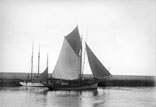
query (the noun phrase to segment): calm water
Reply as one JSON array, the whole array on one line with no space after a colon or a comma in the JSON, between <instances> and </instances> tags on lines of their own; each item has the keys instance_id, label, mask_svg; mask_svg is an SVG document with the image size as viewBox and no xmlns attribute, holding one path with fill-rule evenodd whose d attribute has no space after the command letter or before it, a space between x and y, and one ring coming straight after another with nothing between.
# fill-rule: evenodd
<instances>
[{"instance_id":1,"label":"calm water","mask_svg":"<svg viewBox=\"0 0 156 107\"><path fill-rule=\"evenodd\" d=\"M100 88L96 90L90 91L83 91L79 92L73 91L50 91L46 88L30 87L2 87L4 88L0 88L0 107L156 107L156 92L154 87L144 88L136 88L118 87L104 88Z\"/></svg>"}]
</instances>

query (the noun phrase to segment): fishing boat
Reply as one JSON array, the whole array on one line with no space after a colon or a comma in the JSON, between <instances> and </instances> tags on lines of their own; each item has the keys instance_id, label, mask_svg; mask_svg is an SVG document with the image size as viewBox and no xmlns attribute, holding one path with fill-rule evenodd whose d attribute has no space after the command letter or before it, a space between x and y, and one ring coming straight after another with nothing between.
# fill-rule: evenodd
<instances>
[{"instance_id":1,"label":"fishing boat","mask_svg":"<svg viewBox=\"0 0 156 107\"><path fill-rule=\"evenodd\" d=\"M40 75L39 72L40 67L39 69L40 66L40 48L39 46L38 59L38 72L37 76L33 76L33 48L32 46L32 50L31 63L31 70L30 79L28 74L28 78L25 80L21 82L19 82L22 86L35 87L43 87L44 85L43 86L42 82L47 80L48 78L48 54L47 57L47 66L45 70L44 69L44 73L43 71Z\"/></svg>"},{"instance_id":2,"label":"fishing boat","mask_svg":"<svg viewBox=\"0 0 156 107\"><path fill-rule=\"evenodd\" d=\"M97 89L98 85L98 82L102 79L111 76L110 72L107 70L95 55L89 47L86 42L83 42L85 47L85 48L83 47L82 42L83 41L81 38L79 32L78 25L73 31L66 36L64 38L63 44L55 67L52 74L52 78L49 78L44 85L48 87L51 90L84 90ZM84 78L83 74L84 58L86 57L82 57L84 52L83 52L84 50L87 54L88 61L92 72L93 76L92 78Z\"/></svg>"}]
</instances>

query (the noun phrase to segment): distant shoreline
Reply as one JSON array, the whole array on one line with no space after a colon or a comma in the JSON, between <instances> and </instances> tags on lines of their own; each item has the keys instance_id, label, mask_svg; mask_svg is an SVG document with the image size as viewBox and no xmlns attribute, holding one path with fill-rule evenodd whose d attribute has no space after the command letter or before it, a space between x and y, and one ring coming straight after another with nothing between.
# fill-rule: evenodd
<instances>
[{"instance_id":1,"label":"distant shoreline","mask_svg":"<svg viewBox=\"0 0 156 107\"><path fill-rule=\"evenodd\" d=\"M133 75L135 76L129 75L112 75L111 77L104 79L101 80L98 85L102 87L109 86L128 86L132 87L143 86L156 86L156 80L155 76L143 76ZM24 80L28 78L28 73L14 73L10 72L4 73L5 72L0 72L0 87L7 86L20 86L19 82ZM93 76L90 74L83 74L84 78L90 78ZM33 76L37 75L37 73L34 73ZM49 74L49 77L51 77L51 74Z\"/></svg>"}]
</instances>

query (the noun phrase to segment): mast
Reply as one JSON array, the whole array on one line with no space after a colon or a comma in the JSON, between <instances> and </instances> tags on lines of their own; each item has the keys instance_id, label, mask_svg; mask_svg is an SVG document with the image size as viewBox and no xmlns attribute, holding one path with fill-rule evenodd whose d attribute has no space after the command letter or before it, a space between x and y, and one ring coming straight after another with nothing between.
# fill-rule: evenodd
<instances>
[{"instance_id":1,"label":"mast","mask_svg":"<svg viewBox=\"0 0 156 107\"><path fill-rule=\"evenodd\" d=\"M38 77L39 77L40 65L40 45L39 43L39 47L38 58Z\"/></svg>"},{"instance_id":2,"label":"mast","mask_svg":"<svg viewBox=\"0 0 156 107\"><path fill-rule=\"evenodd\" d=\"M82 55L83 53L83 58L82 62L83 60L82 65L82 72L81 70L82 74L82 79L83 77L84 67L85 63L85 59L86 55L85 56L86 52L86 46L84 45L83 51ZM86 40L86 44L87 43L88 31L88 25L87 28L87 33L86 39L85 41L84 39L84 44ZM83 40L83 35L82 37L82 42Z\"/></svg>"},{"instance_id":3,"label":"mast","mask_svg":"<svg viewBox=\"0 0 156 107\"><path fill-rule=\"evenodd\" d=\"M48 67L48 52L47 54L47 69Z\"/></svg>"},{"instance_id":4,"label":"mast","mask_svg":"<svg viewBox=\"0 0 156 107\"><path fill-rule=\"evenodd\" d=\"M79 63L80 67L78 68L80 68L79 77L80 82L82 78L82 47L79 53L79 61L80 65Z\"/></svg>"},{"instance_id":5,"label":"mast","mask_svg":"<svg viewBox=\"0 0 156 107\"><path fill-rule=\"evenodd\" d=\"M83 37L81 33L81 57L80 55L81 59L80 57L81 61L80 60L81 64L80 62L81 67L81 71L80 74L81 76L81 80L83 77L83 62L82 64L83 59L82 61L83 55L83 50L84 52L83 47Z\"/></svg>"},{"instance_id":6,"label":"mast","mask_svg":"<svg viewBox=\"0 0 156 107\"><path fill-rule=\"evenodd\" d=\"M34 41L32 46L32 50L31 63L31 81L32 79L33 67L33 55L34 45Z\"/></svg>"},{"instance_id":7,"label":"mast","mask_svg":"<svg viewBox=\"0 0 156 107\"><path fill-rule=\"evenodd\" d=\"M81 81L83 77L83 64L82 66L83 62L82 64L83 59L82 61L83 49L83 44L82 46L83 42L83 41L82 34L80 40L81 38L81 48L79 54L80 63L80 67L79 80Z\"/></svg>"},{"instance_id":8,"label":"mast","mask_svg":"<svg viewBox=\"0 0 156 107\"><path fill-rule=\"evenodd\" d=\"M49 57L47 52L47 72L48 70L48 63L49 65L48 57ZM48 75L48 77L49 77L49 76Z\"/></svg>"}]
</instances>

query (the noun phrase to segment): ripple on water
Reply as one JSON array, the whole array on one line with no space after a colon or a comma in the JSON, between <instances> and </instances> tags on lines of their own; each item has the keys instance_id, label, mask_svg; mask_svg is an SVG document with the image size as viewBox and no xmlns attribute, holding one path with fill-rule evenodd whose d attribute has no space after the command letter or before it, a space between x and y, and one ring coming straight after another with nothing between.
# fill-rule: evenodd
<instances>
[{"instance_id":1,"label":"ripple on water","mask_svg":"<svg viewBox=\"0 0 156 107\"><path fill-rule=\"evenodd\" d=\"M51 107L104 107L132 107L155 107L156 105L155 100L156 102L156 97L153 95L156 95L156 92L154 87L146 87L134 88L128 87L118 87L100 88L96 89L98 90L84 91L50 91L46 88L42 87L3 87L4 88L0 88L0 101L1 107Z\"/></svg>"}]
</instances>

